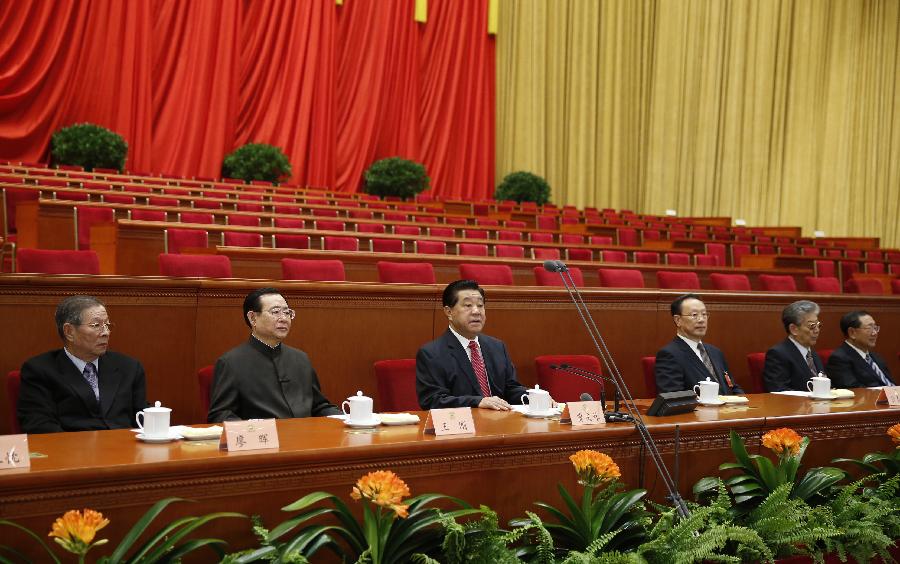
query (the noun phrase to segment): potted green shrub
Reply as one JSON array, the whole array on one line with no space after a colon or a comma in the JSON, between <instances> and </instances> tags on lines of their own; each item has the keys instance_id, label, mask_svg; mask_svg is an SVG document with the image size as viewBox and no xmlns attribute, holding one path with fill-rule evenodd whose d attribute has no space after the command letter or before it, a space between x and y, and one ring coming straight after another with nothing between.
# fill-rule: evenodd
<instances>
[{"instance_id":1,"label":"potted green shrub","mask_svg":"<svg viewBox=\"0 0 900 564\"><path fill-rule=\"evenodd\" d=\"M121 172L124 168L128 149L128 145L120 135L103 127L89 123L82 123L65 127L54 133L51 139L51 155L53 164L60 165L75 165L82 166L87 172L97 168L117 169Z\"/></svg>"},{"instance_id":2,"label":"potted green shrub","mask_svg":"<svg viewBox=\"0 0 900 564\"><path fill-rule=\"evenodd\" d=\"M246 181L259 180L274 182L290 177L292 171L290 163L286 155L278 147L261 143L248 143L237 149L224 158L222 168L222 177L242 179Z\"/></svg>"},{"instance_id":3,"label":"potted green shrub","mask_svg":"<svg viewBox=\"0 0 900 564\"><path fill-rule=\"evenodd\" d=\"M543 205L549 202L551 190L549 185L544 178L529 172L522 171L519 171L508 174L498 186L495 193L495 199L500 200L510 200L520 203L524 201L534 202L539 205Z\"/></svg>"},{"instance_id":4,"label":"potted green shrub","mask_svg":"<svg viewBox=\"0 0 900 564\"><path fill-rule=\"evenodd\" d=\"M397 157L393 157L375 161L364 174L364 191L369 194L376 195L380 197L393 196L405 199L414 197L430 187L430 181L425 168L422 164Z\"/></svg>"}]
</instances>

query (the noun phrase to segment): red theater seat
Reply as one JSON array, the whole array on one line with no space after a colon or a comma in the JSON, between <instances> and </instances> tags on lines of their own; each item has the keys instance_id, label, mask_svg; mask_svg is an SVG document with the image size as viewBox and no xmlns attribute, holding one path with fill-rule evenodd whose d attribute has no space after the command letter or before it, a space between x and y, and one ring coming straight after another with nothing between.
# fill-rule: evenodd
<instances>
[{"instance_id":1,"label":"red theater seat","mask_svg":"<svg viewBox=\"0 0 900 564\"><path fill-rule=\"evenodd\" d=\"M546 271L543 266L534 267L534 272L537 286L565 286L559 273ZM569 272L577 287L584 287L583 275L580 268L574 267L569 267ZM568 281L568 277L565 279Z\"/></svg>"},{"instance_id":2,"label":"red theater seat","mask_svg":"<svg viewBox=\"0 0 900 564\"><path fill-rule=\"evenodd\" d=\"M160 276L183 277L224 278L232 278L231 260L225 255L200 255L178 254L168 254L162 253L158 257Z\"/></svg>"},{"instance_id":3,"label":"red theater seat","mask_svg":"<svg viewBox=\"0 0 900 564\"><path fill-rule=\"evenodd\" d=\"M765 352L755 352L747 355L747 359L751 382L746 391L749 393L763 393L768 392L765 386L764 380L762 375L765 361Z\"/></svg>"},{"instance_id":4,"label":"red theater seat","mask_svg":"<svg viewBox=\"0 0 900 564\"><path fill-rule=\"evenodd\" d=\"M310 237L307 235L300 235L279 233L275 233L273 236L273 248L310 249Z\"/></svg>"},{"instance_id":5,"label":"red theater seat","mask_svg":"<svg viewBox=\"0 0 900 564\"><path fill-rule=\"evenodd\" d=\"M189 229L172 228L164 230L164 253L181 253L183 249L190 248L208 248L208 231Z\"/></svg>"},{"instance_id":6,"label":"red theater seat","mask_svg":"<svg viewBox=\"0 0 900 564\"><path fill-rule=\"evenodd\" d=\"M524 259L525 255L525 250L524 246L518 245L501 245L499 244L494 246L495 257L514 258Z\"/></svg>"},{"instance_id":7,"label":"red theater seat","mask_svg":"<svg viewBox=\"0 0 900 564\"><path fill-rule=\"evenodd\" d=\"M391 239L373 238L369 240L370 252L386 253L402 253L404 249L403 240L397 239Z\"/></svg>"},{"instance_id":8,"label":"red theater seat","mask_svg":"<svg viewBox=\"0 0 900 564\"><path fill-rule=\"evenodd\" d=\"M642 373L646 391L645 396L649 398L655 398L657 395L657 387L655 377L655 356L641 357Z\"/></svg>"},{"instance_id":9,"label":"red theater seat","mask_svg":"<svg viewBox=\"0 0 900 564\"><path fill-rule=\"evenodd\" d=\"M178 214L178 221L183 223L206 224L214 224L215 220L214 215L210 213L188 212L183 212Z\"/></svg>"},{"instance_id":10,"label":"red theater seat","mask_svg":"<svg viewBox=\"0 0 900 564\"><path fill-rule=\"evenodd\" d=\"M665 253L665 263L669 265L690 265L690 254L686 253L674 252Z\"/></svg>"},{"instance_id":11,"label":"red theater seat","mask_svg":"<svg viewBox=\"0 0 900 564\"><path fill-rule=\"evenodd\" d=\"M805 276L805 282L807 291L811 292L830 293L841 293L841 288L840 281L834 277L815 277Z\"/></svg>"},{"instance_id":12,"label":"red theater seat","mask_svg":"<svg viewBox=\"0 0 900 564\"><path fill-rule=\"evenodd\" d=\"M485 257L488 256L488 244L460 243L458 246L458 255L465 256L481 256Z\"/></svg>"},{"instance_id":13,"label":"red theater seat","mask_svg":"<svg viewBox=\"0 0 900 564\"><path fill-rule=\"evenodd\" d=\"M554 241L552 233L534 232L529 233L529 239L531 242L548 243L553 243Z\"/></svg>"},{"instance_id":14,"label":"red theater seat","mask_svg":"<svg viewBox=\"0 0 900 564\"><path fill-rule=\"evenodd\" d=\"M138 221L166 221L166 212L159 210L135 209L130 210L130 219Z\"/></svg>"},{"instance_id":15,"label":"red theater seat","mask_svg":"<svg viewBox=\"0 0 900 564\"><path fill-rule=\"evenodd\" d=\"M600 286L605 287L628 288L645 288L643 275L639 270L627 269L598 269L598 274L600 282Z\"/></svg>"},{"instance_id":16,"label":"red theater seat","mask_svg":"<svg viewBox=\"0 0 900 564\"><path fill-rule=\"evenodd\" d=\"M427 284L434 284L436 281L433 268L430 263L413 263L382 261L378 261L376 264L379 276L379 281L383 283L404 283Z\"/></svg>"},{"instance_id":17,"label":"red theater seat","mask_svg":"<svg viewBox=\"0 0 900 564\"><path fill-rule=\"evenodd\" d=\"M284 258L282 261L282 276L284 280L330 281L345 281L346 277L343 263L339 260L332 260L324 259L318 260L308 259L310 260Z\"/></svg>"},{"instance_id":18,"label":"red theater seat","mask_svg":"<svg viewBox=\"0 0 900 564\"><path fill-rule=\"evenodd\" d=\"M359 242L358 238L352 237L330 236L325 236L323 239L323 250L354 251L359 251Z\"/></svg>"},{"instance_id":19,"label":"red theater seat","mask_svg":"<svg viewBox=\"0 0 900 564\"><path fill-rule=\"evenodd\" d=\"M640 264L658 264L660 259L659 253L651 251L636 251L634 254L634 262Z\"/></svg>"},{"instance_id":20,"label":"red theater seat","mask_svg":"<svg viewBox=\"0 0 900 564\"><path fill-rule=\"evenodd\" d=\"M113 208L101 208L95 207L75 206L73 210L78 241L76 246L80 250L90 250L90 230L91 226L102 223L111 223L115 221L114 212Z\"/></svg>"},{"instance_id":21,"label":"red theater seat","mask_svg":"<svg viewBox=\"0 0 900 564\"><path fill-rule=\"evenodd\" d=\"M341 221L329 220L315 220L313 223L313 229L321 231L346 231L346 226L345 222Z\"/></svg>"},{"instance_id":22,"label":"red theater seat","mask_svg":"<svg viewBox=\"0 0 900 564\"><path fill-rule=\"evenodd\" d=\"M263 239L261 234L257 233L235 232L227 231L224 232L223 243L225 246L246 247L261 247Z\"/></svg>"},{"instance_id":23,"label":"red theater seat","mask_svg":"<svg viewBox=\"0 0 900 564\"><path fill-rule=\"evenodd\" d=\"M751 286L750 281L747 275L740 274L711 273L710 280L714 289L718 290L739 291L751 291Z\"/></svg>"},{"instance_id":24,"label":"red theater seat","mask_svg":"<svg viewBox=\"0 0 900 564\"><path fill-rule=\"evenodd\" d=\"M532 253L532 258L536 260L559 260L561 257L560 252L558 248L544 248L536 247L531 249Z\"/></svg>"},{"instance_id":25,"label":"red theater seat","mask_svg":"<svg viewBox=\"0 0 900 564\"><path fill-rule=\"evenodd\" d=\"M229 225L254 227L259 227L260 223L260 219L258 216L233 214L226 216L226 224Z\"/></svg>"},{"instance_id":26,"label":"red theater seat","mask_svg":"<svg viewBox=\"0 0 900 564\"><path fill-rule=\"evenodd\" d=\"M793 292L797 291L796 283L793 277L788 275L776 275L760 274L759 280L763 290L768 291Z\"/></svg>"},{"instance_id":27,"label":"red theater seat","mask_svg":"<svg viewBox=\"0 0 900 564\"><path fill-rule=\"evenodd\" d=\"M399 359L395 360L382 360L374 363L378 395L376 404L378 412L393 412L416 411L422 409L419 405L416 390L415 359Z\"/></svg>"},{"instance_id":28,"label":"red theater seat","mask_svg":"<svg viewBox=\"0 0 900 564\"><path fill-rule=\"evenodd\" d=\"M356 231L360 233L370 233L381 234L385 233L385 228L384 224L370 223L361 223L356 225Z\"/></svg>"},{"instance_id":29,"label":"red theater seat","mask_svg":"<svg viewBox=\"0 0 900 564\"><path fill-rule=\"evenodd\" d=\"M604 250L600 251L600 261L607 262L614 262L623 263L627 262L627 254L625 251L609 250Z\"/></svg>"},{"instance_id":30,"label":"red theater seat","mask_svg":"<svg viewBox=\"0 0 900 564\"><path fill-rule=\"evenodd\" d=\"M656 276L659 289L700 289L701 287L698 276L695 272L656 271Z\"/></svg>"},{"instance_id":31,"label":"red theater seat","mask_svg":"<svg viewBox=\"0 0 900 564\"><path fill-rule=\"evenodd\" d=\"M495 265L465 264L459 264L459 269L461 278L474 280L482 285L514 285L514 280L512 270L508 265Z\"/></svg>"},{"instance_id":32,"label":"red theater seat","mask_svg":"<svg viewBox=\"0 0 900 564\"><path fill-rule=\"evenodd\" d=\"M587 261L593 261L593 253L591 249L579 248L567 248L565 250L566 260Z\"/></svg>"},{"instance_id":33,"label":"red theater seat","mask_svg":"<svg viewBox=\"0 0 900 564\"><path fill-rule=\"evenodd\" d=\"M816 277L836 277L836 269L834 261L828 260L814 260L814 272Z\"/></svg>"},{"instance_id":34,"label":"red theater seat","mask_svg":"<svg viewBox=\"0 0 900 564\"><path fill-rule=\"evenodd\" d=\"M598 375L602 373L600 362L594 355L544 355L534 358L538 385L549 392L552 398L558 402L568 402L579 401L582 393L589 393L595 401L599 401L604 387L603 383L596 383L572 373L562 370L551 368L551 366L566 364Z\"/></svg>"},{"instance_id":35,"label":"red theater seat","mask_svg":"<svg viewBox=\"0 0 900 564\"><path fill-rule=\"evenodd\" d=\"M17 271L21 273L66 274L91 274L95 275L100 273L98 253L88 250L79 251L73 250L20 249L19 249L17 256Z\"/></svg>"},{"instance_id":36,"label":"red theater seat","mask_svg":"<svg viewBox=\"0 0 900 564\"><path fill-rule=\"evenodd\" d=\"M881 295L885 294L883 284L878 279L863 279L852 278L846 282L846 287L847 293L871 295Z\"/></svg>"},{"instance_id":37,"label":"red theater seat","mask_svg":"<svg viewBox=\"0 0 900 564\"><path fill-rule=\"evenodd\" d=\"M446 243L439 241L417 240L413 242L414 248L414 252L418 254L446 254Z\"/></svg>"}]
</instances>

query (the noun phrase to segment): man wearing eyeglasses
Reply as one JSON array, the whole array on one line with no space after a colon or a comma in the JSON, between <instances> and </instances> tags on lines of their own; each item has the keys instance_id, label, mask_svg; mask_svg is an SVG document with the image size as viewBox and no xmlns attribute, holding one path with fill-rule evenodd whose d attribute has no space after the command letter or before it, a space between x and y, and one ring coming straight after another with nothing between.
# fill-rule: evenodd
<instances>
[{"instance_id":1,"label":"man wearing eyeglasses","mask_svg":"<svg viewBox=\"0 0 900 564\"><path fill-rule=\"evenodd\" d=\"M785 307L782 314L782 322L788 337L769 349L766 354L763 375L765 388L768 392L789 391L807 391L807 381L821 372L824 374L824 367L821 359L814 349L820 332L821 324L818 317L820 309L816 303L806 300L799 300Z\"/></svg>"},{"instance_id":2,"label":"man wearing eyeglasses","mask_svg":"<svg viewBox=\"0 0 900 564\"><path fill-rule=\"evenodd\" d=\"M828 361L827 374L832 380L832 386L843 388L894 386L895 383L884 359L874 351L880 328L868 311L857 310L845 314L840 321L840 328L846 339L842 345L834 350Z\"/></svg>"},{"instance_id":3,"label":"man wearing eyeglasses","mask_svg":"<svg viewBox=\"0 0 900 564\"><path fill-rule=\"evenodd\" d=\"M700 382L708 379L719 384L719 395L737 395L745 393L730 375L724 354L718 348L703 341L708 329L709 314L703 301L695 294L685 294L673 301L670 310L677 333L674 339L657 352L656 356L655 375L658 392L690 391Z\"/></svg>"},{"instance_id":4,"label":"man wearing eyeglasses","mask_svg":"<svg viewBox=\"0 0 900 564\"><path fill-rule=\"evenodd\" d=\"M134 426L135 413L147 406L144 368L139 361L120 353L108 351L109 339L113 326L102 301L90 296L77 295L66 298L58 305L55 315L57 331L65 347L30 358L21 366L21 383L16 413L23 431L27 434L126 428Z\"/></svg>"},{"instance_id":5,"label":"man wearing eyeglasses","mask_svg":"<svg viewBox=\"0 0 900 564\"><path fill-rule=\"evenodd\" d=\"M208 417L209 422L246 419L293 418L339 414L339 410L325 398L321 391L318 378L305 352L282 343L289 333L295 314L279 291L274 288L261 288L250 293L244 300L243 317L251 332L248 341L225 353L216 361Z\"/></svg>"}]
</instances>

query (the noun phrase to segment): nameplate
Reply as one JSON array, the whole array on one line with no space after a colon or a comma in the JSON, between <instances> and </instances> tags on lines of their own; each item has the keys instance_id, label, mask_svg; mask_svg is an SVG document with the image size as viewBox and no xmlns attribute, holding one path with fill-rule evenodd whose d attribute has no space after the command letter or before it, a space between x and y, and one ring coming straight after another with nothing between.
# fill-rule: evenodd
<instances>
[{"instance_id":1,"label":"nameplate","mask_svg":"<svg viewBox=\"0 0 900 564\"><path fill-rule=\"evenodd\" d=\"M27 434L20 434L18 435L8 435L0 436L0 470L14 469L19 468L26 468L30 467L30 457L28 447Z\"/></svg>"},{"instance_id":2,"label":"nameplate","mask_svg":"<svg viewBox=\"0 0 900 564\"><path fill-rule=\"evenodd\" d=\"M262 419L258 420L238 421L227 421L223 423L223 431L220 441L220 449L231 452L238 451L246 451L268 449L279 449L279 443L275 419Z\"/></svg>"},{"instance_id":3,"label":"nameplate","mask_svg":"<svg viewBox=\"0 0 900 564\"><path fill-rule=\"evenodd\" d=\"M891 386L882 388L876 401L876 404L881 404L886 403L893 407L897 407L900 406L900 386Z\"/></svg>"},{"instance_id":4,"label":"nameplate","mask_svg":"<svg viewBox=\"0 0 900 564\"><path fill-rule=\"evenodd\" d=\"M438 436L446 435L475 434L475 427L471 408L466 407L464 408L456 408L434 409L430 410L425 423L424 433L429 434L434 434Z\"/></svg>"},{"instance_id":5,"label":"nameplate","mask_svg":"<svg viewBox=\"0 0 900 564\"><path fill-rule=\"evenodd\" d=\"M603 406L602 402L596 401L581 401L579 402L567 402L566 407L562 413L560 421L565 424L570 424L574 427L593 426L604 426L606 422L603 411Z\"/></svg>"}]
</instances>

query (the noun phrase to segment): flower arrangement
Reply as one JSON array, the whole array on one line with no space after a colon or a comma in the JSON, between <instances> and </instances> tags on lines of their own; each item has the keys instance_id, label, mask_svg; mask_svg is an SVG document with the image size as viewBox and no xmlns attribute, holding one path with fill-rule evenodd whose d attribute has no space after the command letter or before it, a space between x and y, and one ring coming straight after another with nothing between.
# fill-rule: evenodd
<instances>
[{"instance_id":1,"label":"flower arrangement","mask_svg":"<svg viewBox=\"0 0 900 564\"><path fill-rule=\"evenodd\" d=\"M618 550L635 547L643 538L650 518L641 501L647 490L639 489L621 492L622 486L617 482L621 475L619 467L608 455L591 450L581 450L569 457L583 490L580 506L561 483L557 487L568 513L540 501L534 504L550 513L557 523L545 523L535 514L529 513L528 518L512 520L511 525L536 527L539 539L543 531L552 538L554 551L561 552L569 551ZM549 548L545 538L542 549L545 553Z\"/></svg>"},{"instance_id":2,"label":"flower arrangement","mask_svg":"<svg viewBox=\"0 0 900 564\"><path fill-rule=\"evenodd\" d=\"M900 449L900 422L890 427L887 432L888 436L890 436L892 440L896 445L896 449Z\"/></svg>"},{"instance_id":3,"label":"flower arrangement","mask_svg":"<svg viewBox=\"0 0 900 564\"><path fill-rule=\"evenodd\" d=\"M91 548L107 543L108 539L102 539L94 543L92 542L97 532L109 524L109 520L104 518L102 513L89 509L83 511L71 510L67 512L53 523L49 536L67 551L79 556L79 561L83 563L84 557Z\"/></svg>"}]
</instances>

